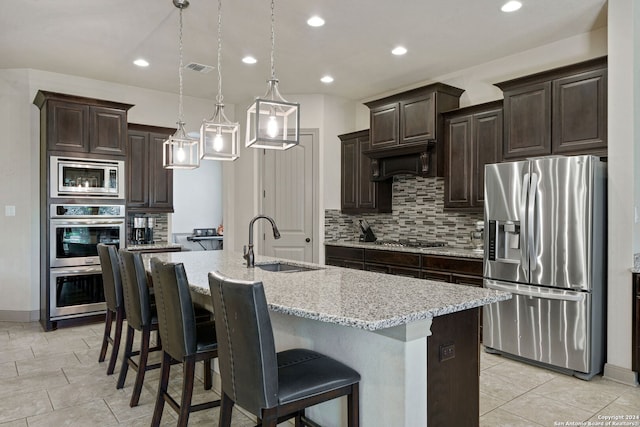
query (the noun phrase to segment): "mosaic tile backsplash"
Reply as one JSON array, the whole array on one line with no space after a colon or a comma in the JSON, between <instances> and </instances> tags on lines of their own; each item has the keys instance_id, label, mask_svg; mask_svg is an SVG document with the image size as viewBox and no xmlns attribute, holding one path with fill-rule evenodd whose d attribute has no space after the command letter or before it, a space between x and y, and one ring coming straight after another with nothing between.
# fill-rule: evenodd
<instances>
[{"instance_id":1,"label":"mosaic tile backsplash","mask_svg":"<svg viewBox=\"0 0 640 427\"><path fill-rule=\"evenodd\" d=\"M444 178L425 178L406 175L393 177L392 214L367 214L349 215L343 214L338 210L325 210L325 240L358 240L360 233L356 222L360 219L366 219L379 240L403 240L444 242L451 248L472 248L469 233L475 229L477 221L483 220L483 213L444 212Z\"/></svg>"}]
</instances>

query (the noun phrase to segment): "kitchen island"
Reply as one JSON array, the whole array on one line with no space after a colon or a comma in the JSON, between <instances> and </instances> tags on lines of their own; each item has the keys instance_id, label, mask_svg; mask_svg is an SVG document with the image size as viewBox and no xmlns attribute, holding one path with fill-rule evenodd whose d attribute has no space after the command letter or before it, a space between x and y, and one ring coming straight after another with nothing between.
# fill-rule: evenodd
<instances>
[{"instance_id":1,"label":"kitchen island","mask_svg":"<svg viewBox=\"0 0 640 427\"><path fill-rule=\"evenodd\" d=\"M248 270L240 253L225 251L181 252L143 255L148 269L150 257L155 256L165 261L184 263L194 301L212 309L207 274L215 270L235 279L263 281L278 350L296 347L310 348L328 355L354 368L361 374L360 395L361 426L423 426L439 414L428 414L426 402L435 407L443 406L438 400L438 387L470 390L469 402L454 402L459 412L467 410L473 425L478 423L478 333L477 329L478 307L511 298L510 294L478 288L425 280L297 262L315 270L298 272L273 272L260 269L261 264L278 261L272 258L256 256L256 267ZM311 408L308 412L309 417L320 424L328 426L346 425L346 401L339 399ZM428 386L427 365L434 350L439 363L465 368L476 374L475 383L466 384L464 375L453 375ZM435 349L428 338L437 322L440 342Z\"/></svg>"}]
</instances>

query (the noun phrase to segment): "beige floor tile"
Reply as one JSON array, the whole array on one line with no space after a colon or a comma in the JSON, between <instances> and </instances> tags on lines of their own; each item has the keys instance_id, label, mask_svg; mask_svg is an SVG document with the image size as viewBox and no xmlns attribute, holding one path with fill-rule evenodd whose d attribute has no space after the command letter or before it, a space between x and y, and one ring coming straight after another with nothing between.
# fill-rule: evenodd
<instances>
[{"instance_id":1,"label":"beige floor tile","mask_svg":"<svg viewBox=\"0 0 640 427\"><path fill-rule=\"evenodd\" d=\"M504 404L506 401L489 395L480 391L479 396L479 407L480 411L479 412L481 416Z\"/></svg>"},{"instance_id":2,"label":"beige floor tile","mask_svg":"<svg viewBox=\"0 0 640 427\"><path fill-rule=\"evenodd\" d=\"M120 423L131 421L139 418L143 418L153 413L153 409L155 404L155 395L145 388L143 387L138 405L139 406L131 407L129 405L132 393L132 387L126 387L122 389L123 393L114 394L104 398L107 404Z\"/></svg>"},{"instance_id":3,"label":"beige floor tile","mask_svg":"<svg viewBox=\"0 0 640 427\"><path fill-rule=\"evenodd\" d=\"M73 366L62 367L62 369L68 380L71 384L79 382L98 381L105 381L107 380L115 384L118 376L116 374L110 375L106 375L107 364L103 363L99 364L96 357L96 361L92 364L80 364Z\"/></svg>"},{"instance_id":4,"label":"beige floor tile","mask_svg":"<svg viewBox=\"0 0 640 427\"><path fill-rule=\"evenodd\" d=\"M12 421L5 423L0 423L0 427L28 427L27 423L26 418L23 418L23 419Z\"/></svg>"},{"instance_id":5,"label":"beige floor tile","mask_svg":"<svg viewBox=\"0 0 640 427\"><path fill-rule=\"evenodd\" d=\"M0 398L16 394L45 390L49 388L68 384L68 382L62 371L42 374L32 374L3 379L0 389Z\"/></svg>"},{"instance_id":6,"label":"beige floor tile","mask_svg":"<svg viewBox=\"0 0 640 427\"><path fill-rule=\"evenodd\" d=\"M3 362L5 363L0 363L0 378L7 378L14 377L18 375L15 362Z\"/></svg>"},{"instance_id":7,"label":"beige floor tile","mask_svg":"<svg viewBox=\"0 0 640 427\"><path fill-rule=\"evenodd\" d=\"M502 363L498 364L481 371L481 376L486 373L490 373L498 375L513 382L515 381L520 385L528 389L532 389L545 383L563 374L556 373L552 371L535 366L526 364L508 359Z\"/></svg>"},{"instance_id":8,"label":"beige floor tile","mask_svg":"<svg viewBox=\"0 0 640 427\"><path fill-rule=\"evenodd\" d=\"M589 411L596 411L601 409L610 404L628 390L630 387L603 378L599 376L594 377L591 381L584 381L577 378L565 375L561 375L537 388L534 392L555 400Z\"/></svg>"},{"instance_id":9,"label":"beige floor tile","mask_svg":"<svg viewBox=\"0 0 640 427\"><path fill-rule=\"evenodd\" d=\"M97 363L99 357L100 351L100 347L96 348L88 348L72 351L76 356L81 364L92 364ZM108 361L110 357L111 351L111 346L109 346L107 354L105 359L104 366L105 372L106 372ZM123 346L121 346L118 356L121 360L121 355L123 351ZM116 369L119 369L120 364L119 361L116 365Z\"/></svg>"},{"instance_id":10,"label":"beige floor tile","mask_svg":"<svg viewBox=\"0 0 640 427\"><path fill-rule=\"evenodd\" d=\"M16 362L18 373L20 375L25 375L37 373L55 372L65 367L77 367L81 365L74 353L68 353L66 354L54 355L19 361Z\"/></svg>"},{"instance_id":11,"label":"beige floor tile","mask_svg":"<svg viewBox=\"0 0 640 427\"><path fill-rule=\"evenodd\" d=\"M488 395L505 401L509 401L529 391L529 388L526 386L505 378L492 372L482 371L480 377L480 391Z\"/></svg>"},{"instance_id":12,"label":"beige floor tile","mask_svg":"<svg viewBox=\"0 0 640 427\"><path fill-rule=\"evenodd\" d=\"M480 417L480 427L537 427L541 425L498 408Z\"/></svg>"},{"instance_id":13,"label":"beige floor tile","mask_svg":"<svg viewBox=\"0 0 640 427\"><path fill-rule=\"evenodd\" d=\"M101 381L97 381L92 378L87 378L85 382L78 382L57 387L51 387L47 389L51 401L55 410L98 399L106 398L118 394L124 395L124 391L116 388L115 382L108 379Z\"/></svg>"},{"instance_id":14,"label":"beige floor tile","mask_svg":"<svg viewBox=\"0 0 640 427\"><path fill-rule=\"evenodd\" d=\"M49 413L53 411L50 401L45 390L23 393L19 393L8 395L0 399L0 422L5 422L18 420L27 417L42 414Z\"/></svg>"},{"instance_id":15,"label":"beige floor tile","mask_svg":"<svg viewBox=\"0 0 640 427\"><path fill-rule=\"evenodd\" d=\"M86 403L57 410L45 415L41 415L27 418L29 427L49 427L54 426L77 427L97 426L104 427L117 425L117 421L102 398Z\"/></svg>"},{"instance_id":16,"label":"beige floor tile","mask_svg":"<svg viewBox=\"0 0 640 427\"><path fill-rule=\"evenodd\" d=\"M513 414L539 424L553 426L555 422L571 421L578 422L582 422L587 420L595 413L596 408L590 411L584 410L544 396L533 393L528 393L501 406L500 408Z\"/></svg>"},{"instance_id":17,"label":"beige floor tile","mask_svg":"<svg viewBox=\"0 0 640 427\"><path fill-rule=\"evenodd\" d=\"M640 387L630 387L629 390L625 391L620 397L612 403L623 407L627 407L631 414L640 414Z\"/></svg>"},{"instance_id":18,"label":"beige floor tile","mask_svg":"<svg viewBox=\"0 0 640 427\"><path fill-rule=\"evenodd\" d=\"M21 349L5 350L0 351L0 363L12 362L15 361L29 359L33 359L34 355L30 347Z\"/></svg>"},{"instance_id":19,"label":"beige floor tile","mask_svg":"<svg viewBox=\"0 0 640 427\"><path fill-rule=\"evenodd\" d=\"M481 368L483 370L502 363L507 359L499 355L488 353L482 349L480 352Z\"/></svg>"},{"instance_id":20,"label":"beige floor tile","mask_svg":"<svg viewBox=\"0 0 640 427\"><path fill-rule=\"evenodd\" d=\"M148 427L151 423L152 419L152 415L151 415L140 418L138 418L122 422L118 425L129 427ZM169 409L165 408L160 424L161 427L171 427L175 426L176 422L175 418L171 417L169 412L173 412ZM210 427L214 427L216 424L208 426Z\"/></svg>"},{"instance_id":21,"label":"beige floor tile","mask_svg":"<svg viewBox=\"0 0 640 427\"><path fill-rule=\"evenodd\" d=\"M81 338L68 338L61 340L50 341L46 344L40 344L32 345L31 348L35 357L45 357L49 355L69 353L78 350L84 350L89 348L85 341Z\"/></svg>"},{"instance_id":22,"label":"beige floor tile","mask_svg":"<svg viewBox=\"0 0 640 427\"><path fill-rule=\"evenodd\" d=\"M3 348L6 350L10 350L29 349L33 345L46 345L48 342L42 333L37 333L34 332L30 333L25 333L25 335L19 334L13 334L6 343L3 344Z\"/></svg>"}]
</instances>

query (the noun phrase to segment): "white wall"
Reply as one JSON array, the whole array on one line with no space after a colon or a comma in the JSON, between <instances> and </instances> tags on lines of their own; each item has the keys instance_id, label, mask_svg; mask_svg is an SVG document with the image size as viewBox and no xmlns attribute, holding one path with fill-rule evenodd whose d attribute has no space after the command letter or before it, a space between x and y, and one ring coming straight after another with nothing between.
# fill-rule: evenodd
<instances>
[{"instance_id":1,"label":"white wall","mask_svg":"<svg viewBox=\"0 0 640 427\"><path fill-rule=\"evenodd\" d=\"M223 223L222 206L222 161L206 161L202 160L198 169L190 170L174 170L174 211L171 221L172 233L191 233L194 228L216 228Z\"/></svg>"},{"instance_id":2,"label":"white wall","mask_svg":"<svg viewBox=\"0 0 640 427\"><path fill-rule=\"evenodd\" d=\"M38 318L40 285L39 258L40 239L39 234L39 156L40 138L39 123L40 111L32 103L37 90L43 90L127 103L136 105L129 111L129 122L169 127L175 127L178 111L178 94L166 93L72 76L34 70L22 70L2 69L0 73L0 126L3 130L3 136L0 142L3 154L0 159L0 230L3 240L0 250L0 283L3 295L0 301L0 320L34 320ZM190 97L184 97L184 115L188 130L198 129L203 118L211 116L214 106L212 101ZM188 191L201 194L200 199L208 198L208 187L202 186ZM4 215L5 206L16 206L16 217L8 217ZM182 192L179 185L173 189L177 194ZM194 228L205 220L198 219ZM206 214L207 221L213 215ZM215 186L215 175L211 181ZM232 111L236 106L229 106Z\"/></svg>"}]
</instances>

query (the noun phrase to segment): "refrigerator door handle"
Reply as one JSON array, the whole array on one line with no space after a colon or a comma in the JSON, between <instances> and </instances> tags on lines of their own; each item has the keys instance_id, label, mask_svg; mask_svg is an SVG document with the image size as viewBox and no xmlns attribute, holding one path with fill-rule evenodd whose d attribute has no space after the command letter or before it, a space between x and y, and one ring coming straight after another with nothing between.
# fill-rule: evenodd
<instances>
[{"instance_id":1,"label":"refrigerator door handle","mask_svg":"<svg viewBox=\"0 0 640 427\"><path fill-rule=\"evenodd\" d=\"M525 235L527 228L527 197L529 192L530 178L529 173L525 173L523 179L521 192L520 215L521 224L519 236L520 240L521 261L521 265L527 275L527 279L529 279L528 275L529 271L529 261L528 246Z\"/></svg>"},{"instance_id":2,"label":"refrigerator door handle","mask_svg":"<svg viewBox=\"0 0 640 427\"><path fill-rule=\"evenodd\" d=\"M534 172L531 176L531 182L529 187L528 208L527 229L528 249L527 247L528 255L528 262L530 271L536 270L537 241L536 236L537 227L536 224L535 211L537 199L538 181L538 175Z\"/></svg>"},{"instance_id":3,"label":"refrigerator door handle","mask_svg":"<svg viewBox=\"0 0 640 427\"><path fill-rule=\"evenodd\" d=\"M525 289L519 289L517 285L514 284L510 285L502 284L489 280L485 280L484 285L485 288L495 290L509 292L515 295L519 295L538 298L556 300L579 302L583 301L585 297L585 294L581 292L563 291L557 291L551 290L544 292L538 292Z\"/></svg>"}]
</instances>

